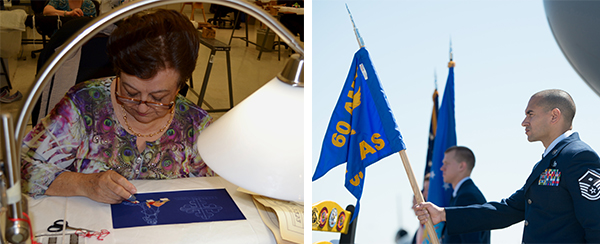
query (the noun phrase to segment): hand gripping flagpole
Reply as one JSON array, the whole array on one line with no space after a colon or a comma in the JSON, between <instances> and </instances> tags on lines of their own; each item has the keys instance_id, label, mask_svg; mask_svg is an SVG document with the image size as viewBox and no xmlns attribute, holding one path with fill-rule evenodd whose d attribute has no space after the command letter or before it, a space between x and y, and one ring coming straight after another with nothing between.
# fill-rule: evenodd
<instances>
[{"instance_id":1,"label":"hand gripping flagpole","mask_svg":"<svg viewBox=\"0 0 600 244\"><path fill-rule=\"evenodd\" d=\"M406 150L401 150L399 153L412 188L414 194L416 198L417 203L423 203L424 199L417 182L406 152ZM439 244L439 242L431 217L429 216L427 221L425 225L426 225L427 233L429 236L432 244Z\"/></svg>"},{"instance_id":2,"label":"hand gripping flagpole","mask_svg":"<svg viewBox=\"0 0 600 244\"><path fill-rule=\"evenodd\" d=\"M399 153L405 169L411 185L414 194L418 203L423 203L424 199L414 175L413 171L408 158L406 154L406 150L400 150ZM426 226L430 239L432 244L439 244L437 236L431 217L429 217ZM346 7L353 25L354 30L357 40L359 44L360 48L365 47L364 42L357 29L348 6L346 3Z\"/></svg>"}]
</instances>

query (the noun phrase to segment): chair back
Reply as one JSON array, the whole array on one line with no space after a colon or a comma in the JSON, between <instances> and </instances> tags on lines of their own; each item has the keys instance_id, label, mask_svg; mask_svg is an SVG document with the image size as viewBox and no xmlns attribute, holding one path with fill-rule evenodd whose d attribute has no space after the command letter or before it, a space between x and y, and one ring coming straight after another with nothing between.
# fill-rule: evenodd
<instances>
[{"instance_id":1,"label":"chair back","mask_svg":"<svg viewBox=\"0 0 600 244\"><path fill-rule=\"evenodd\" d=\"M106 77L115 75L112 65L108 57L106 47L108 40L108 36L102 34L98 34L82 46L79 59L76 63L66 62L55 74L50 83L45 87L40 98L34 107L31 118L33 124L37 124L41 118L45 117L72 86L78 83L92 79ZM37 71L39 72L54 53L56 48L64 44L71 36L93 20L92 18L76 18L64 24L63 28L59 29L52 37L40 55L37 64ZM61 75L70 72L74 74L67 77L56 78L56 75Z\"/></svg>"},{"instance_id":2,"label":"chair back","mask_svg":"<svg viewBox=\"0 0 600 244\"><path fill-rule=\"evenodd\" d=\"M42 14L45 7L48 3L50 1L46 0L30 0L31 7L34 14Z\"/></svg>"},{"instance_id":3,"label":"chair back","mask_svg":"<svg viewBox=\"0 0 600 244\"><path fill-rule=\"evenodd\" d=\"M96 0L92 0L93 3L95 7L96 13L96 17L100 15L100 2Z\"/></svg>"}]
</instances>

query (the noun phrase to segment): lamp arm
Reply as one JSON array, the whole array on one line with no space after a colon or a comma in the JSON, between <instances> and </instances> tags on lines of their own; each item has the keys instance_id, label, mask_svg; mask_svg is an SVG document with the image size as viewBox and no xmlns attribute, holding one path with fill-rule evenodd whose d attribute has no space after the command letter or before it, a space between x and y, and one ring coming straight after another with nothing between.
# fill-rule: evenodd
<instances>
[{"instance_id":1,"label":"lamp arm","mask_svg":"<svg viewBox=\"0 0 600 244\"><path fill-rule=\"evenodd\" d=\"M16 153L18 150L15 144L13 124L12 116L8 113L2 113L0 116L0 126L2 133L1 137L2 141L2 146L0 153L4 161L0 174L1 178L0 187L0 199L2 212L6 211L6 223L5 228L0 237L1 244L5 240L10 243L21 243L26 241L29 237L30 230L29 225L25 219L23 214L27 212L27 200L21 196L21 191L20 162Z\"/></svg>"}]
</instances>

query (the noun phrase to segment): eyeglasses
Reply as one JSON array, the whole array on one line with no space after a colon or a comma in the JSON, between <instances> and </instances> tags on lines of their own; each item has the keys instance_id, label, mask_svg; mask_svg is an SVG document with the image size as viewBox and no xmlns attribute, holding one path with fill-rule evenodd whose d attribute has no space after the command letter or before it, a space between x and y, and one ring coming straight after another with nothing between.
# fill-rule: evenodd
<instances>
[{"instance_id":1,"label":"eyeglasses","mask_svg":"<svg viewBox=\"0 0 600 244\"><path fill-rule=\"evenodd\" d=\"M143 103L147 105L148 107L156 109L165 110L170 109L174 106L174 101L172 101L168 104L161 103L157 102L148 101L144 101L137 99L129 97L121 96L118 91L118 87L119 83L118 83L117 88L115 92L116 97L118 101L129 106L141 105ZM120 82L120 76L115 79L119 82Z\"/></svg>"}]
</instances>

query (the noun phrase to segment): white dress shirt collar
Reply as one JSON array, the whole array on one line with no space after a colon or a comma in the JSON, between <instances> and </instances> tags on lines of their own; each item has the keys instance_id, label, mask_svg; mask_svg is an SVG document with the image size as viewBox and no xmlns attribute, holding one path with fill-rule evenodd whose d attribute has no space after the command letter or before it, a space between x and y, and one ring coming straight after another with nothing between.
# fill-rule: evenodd
<instances>
[{"instance_id":1,"label":"white dress shirt collar","mask_svg":"<svg viewBox=\"0 0 600 244\"><path fill-rule=\"evenodd\" d=\"M460 187L466 180L470 179L472 179L468 176L464 178L460 181L459 182L454 189L453 194L452 192L452 197L456 197L458 191Z\"/></svg>"},{"instance_id":2,"label":"white dress shirt collar","mask_svg":"<svg viewBox=\"0 0 600 244\"><path fill-rule=\"evenodd\" d=\"M545 150L543 154L543 157L545 157L559 142L568 137L574 132L570 130L567 131L555 139Z\"/></svg>"}]
</instances>

